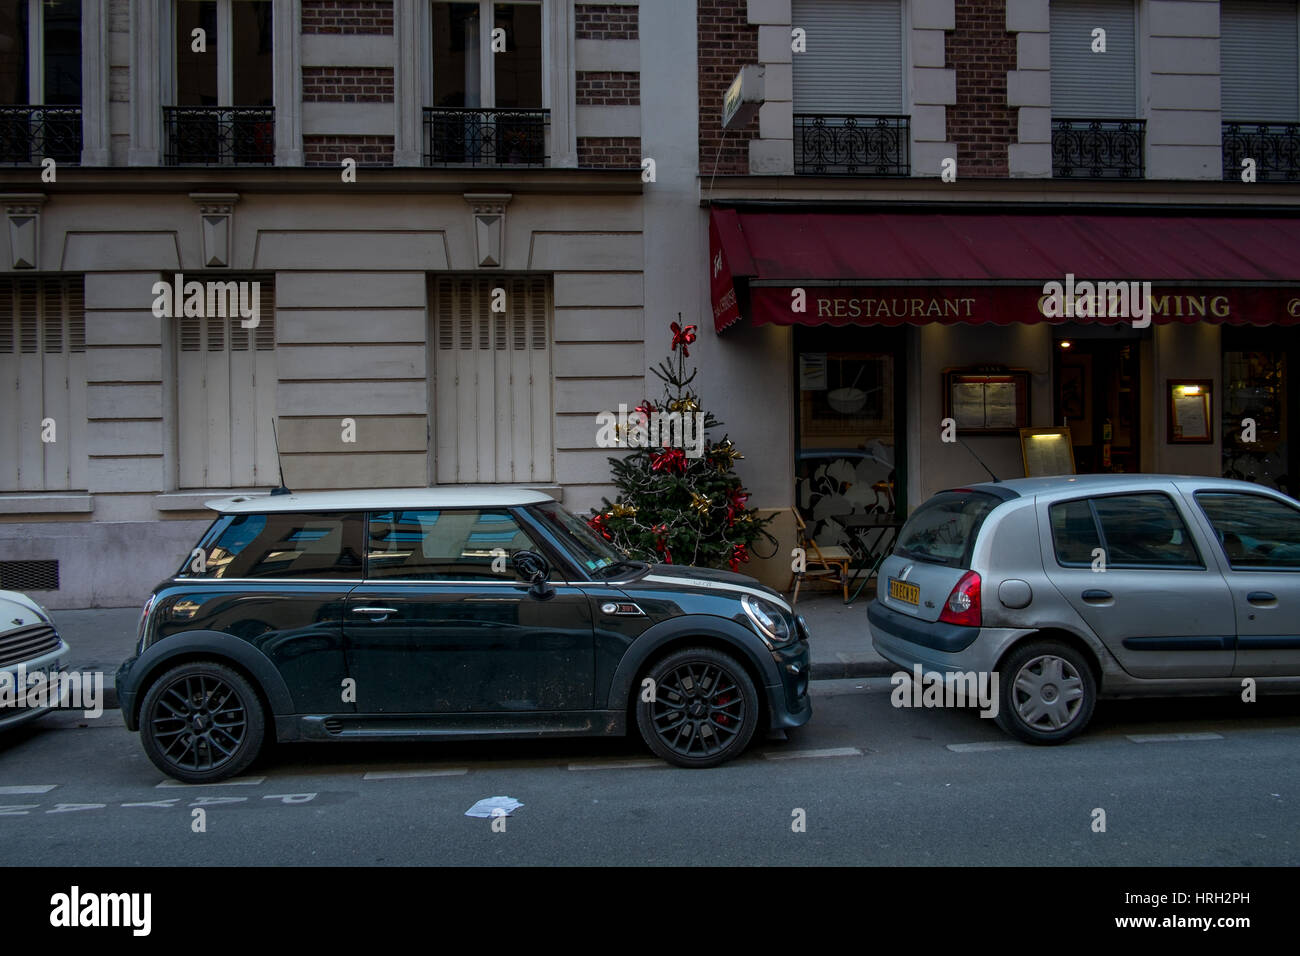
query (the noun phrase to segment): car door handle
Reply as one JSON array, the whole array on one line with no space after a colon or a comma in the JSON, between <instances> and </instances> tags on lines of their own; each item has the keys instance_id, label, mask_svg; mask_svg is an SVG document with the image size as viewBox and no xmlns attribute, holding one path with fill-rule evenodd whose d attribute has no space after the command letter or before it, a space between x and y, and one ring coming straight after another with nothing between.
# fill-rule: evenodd
<instances>
[{"instance_id":1,"label":"car door handle","mask_svg":"<svg viewBox=\"0 0 1300 956\"><path fill-rule=\"evenodd\" d=\"M393 608L377 607L353 607L351 613L370 616L377 621L381 621L389 615L394 615L398 613L397 609Z\"/></svg>"},{"instance_id":2,"label":"car door handle","mask_svg":"<svg viewBox=\"0 0 1300 956\"><path fill-rule=\"evenodd\" d=\"M1258 606L1271 606L1277 603L1276 595L1271 592L1263 591L1251 591L1246 596L1248 603Z\"/></svg>"},{"instance_id":3,"label":"car door handle","mask_svg":"<svg viewBox=\"0 0 1300 956\"><path fill-rule=\"evenodd\" d=\"M1085 602L1093 603L1096 602L1105 602L1113 600L1113 595L1108 591L1100 589L1087 589L1082 592L1081 597Z\"/></svg>"}]
</instances>

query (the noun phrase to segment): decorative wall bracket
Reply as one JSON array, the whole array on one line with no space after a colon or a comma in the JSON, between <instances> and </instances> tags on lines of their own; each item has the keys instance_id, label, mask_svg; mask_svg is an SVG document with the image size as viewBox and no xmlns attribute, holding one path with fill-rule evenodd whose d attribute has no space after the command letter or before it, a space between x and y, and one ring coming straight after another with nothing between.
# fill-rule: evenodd
<instances>
[{"instance_id":1,"label":"decorative wall bracket","mask_svg":"<svg viewBox=\"0 0 1300 956\"><path fill-rule=\"evenodd\" d=\"M10 261L8 268L15 270L36 270L39 266L39 224L41 210L48 198L43 194L32 193L28 194L2 194L0 198L4 202L10 242Z\"/></svg>"},{"instance_id":2,"label":"decorative wall bracket","mask_svg":"<svg viewBox=\"0 0 1300 956\"><path fill-rule=\"evenodd\" d=\"M189 193L190 198L199 206L202 264L204 268L229 268L231 261L231 236L234 205L239 201L239 195L235 193Z\"/></svg>"},{"instance_id":3,"label":"decorative wall bracket","mask_svg":"<svg viewBox=\"0 0 1300 956\"><path fill-rule=\"evenodd\" d=\"M505 208L512 198L512 193L465 193L463 198L471 205L476 248L476 266L484 268L500 268L504 261L504 230Z\"/></svg>"}]
</instances>

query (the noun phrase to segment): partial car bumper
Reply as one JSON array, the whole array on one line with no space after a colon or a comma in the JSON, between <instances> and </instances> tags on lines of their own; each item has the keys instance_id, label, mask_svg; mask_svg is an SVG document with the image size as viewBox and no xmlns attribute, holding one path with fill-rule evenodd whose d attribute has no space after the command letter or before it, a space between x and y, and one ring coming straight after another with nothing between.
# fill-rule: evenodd
<instances>
[{"instance_id":1,"label":"partial car bumper","mask_svg":"<svg viewBox=\"0 0 1300 956\"><path fill-rule=\"evenodd\" d=\"M0 731L9 729L33 720L66 703L69 693L69 686L65 681L57 684L56 700L47 696L42 706L27 706L25 694L21 693L20 682L28 680L34 675L41 674L47 679L66 670L68 647L60 638L58 647L39 657L0 668L0 672L8 677L2 684L9 689L0 700Z\"/></svg>"},{"instance_id":2,"label":"partial car bumper","mask_svg":"<svg viewBox=\"0 0 1300 956\"><path fill-rule=\"evenodd\" d=\"M136 707L137 687L136 682L130 680L131 672L139 657L131 657L120 665L115 677L115 684L120 710L127 728L133 732L138 729L136 719Z\"/></svg>"},{"instance_id":3,"label":"partial car bumper","mask_svg":"<svg viewBox=\"0 0 1300 956\"><path fill-rule=\"evenodd\" d=\"M924 672L953 672L970 673L993 672L1006 647L1025 632L1020 629L960 627L944 623L919 621L874 602L869 607L869 620L873 646L879 655L909 673L919 665Z\"/></svg>"},{"instance_id":4,"label":"partial car bumper","mask_svg":"<svg viewBox=\"0 0 1300 956\"><path fill-rule=\"evenodd\" d=\"M770 718L768 727L774 730L798 727L808 722L812 713L809 685L811 674L811 658L809 642L803 638L785 648L774 650L772 655L781 676L780 682L765 687Z\"/></svg>"}]
</instances>

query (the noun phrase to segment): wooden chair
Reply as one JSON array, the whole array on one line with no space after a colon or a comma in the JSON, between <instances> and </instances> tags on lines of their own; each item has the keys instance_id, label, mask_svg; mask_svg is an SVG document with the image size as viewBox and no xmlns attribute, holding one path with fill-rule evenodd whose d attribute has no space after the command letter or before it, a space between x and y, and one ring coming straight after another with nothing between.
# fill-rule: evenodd
<instances>
[{"instance_id":1,"label":"wooden chair","mask_svg":"<svg viewBox=\"0 0 1300 956\"><path fill-rule=\"evenodd\" d=\"M842 546L819 546L807 532L807 527L796 507L791 506L797 530L798 545L805 552L805 572L792 572L791 582L787 589L793 587L792 606L797 603L799 591L805 577L828 580L841 586L844 600L848 601L849 568L852 561L852 554Z\"/></svg>"}]
</instances>

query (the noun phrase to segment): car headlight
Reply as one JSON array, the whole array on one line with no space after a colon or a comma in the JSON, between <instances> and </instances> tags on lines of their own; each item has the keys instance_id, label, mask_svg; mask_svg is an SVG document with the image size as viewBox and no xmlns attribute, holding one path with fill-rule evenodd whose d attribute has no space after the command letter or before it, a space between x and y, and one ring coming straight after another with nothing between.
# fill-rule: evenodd
<instances>
[{"instance_id":1,"label":"car headlight","mask_svg":"<svg viewBox=\"0 0 1300 956\"><path fill-rule=\"evenodd\" d=\"M757 632L770 647L789 643L794 636L785 615L774 605L746 594L741 597L742 608Z\"/></svg>"}]
</instances>

